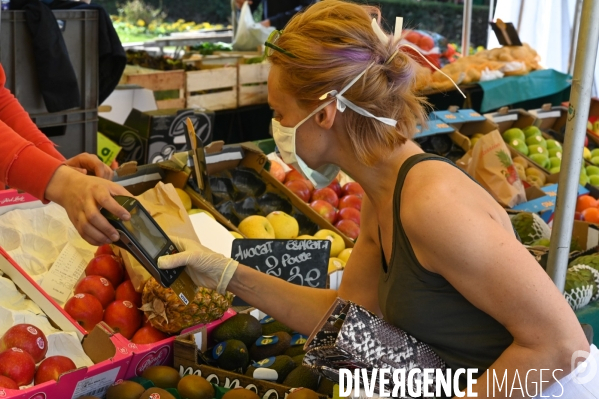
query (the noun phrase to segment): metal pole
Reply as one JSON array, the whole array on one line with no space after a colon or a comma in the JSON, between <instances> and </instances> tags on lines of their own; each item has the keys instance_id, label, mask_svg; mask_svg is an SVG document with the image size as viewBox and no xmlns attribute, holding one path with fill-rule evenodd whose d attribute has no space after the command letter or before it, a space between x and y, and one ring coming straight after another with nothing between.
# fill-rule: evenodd
<instances>
[{"instance_id":1,"label":"metal pole","mask_svg":"<svg viewBox=\"0 0 599 399\"><path fill-rule=\"evenodd\" d=\"M584 0L579 35L570 99L563 152L562 166L559 181L547 268L547 272L558 288L563 292L565 280L579 182L579 178L583 157L583 151L591 94L595 63L597 55L599 40L599 24L595 21L599 20L599 0Z\"/></svg>"},{"instance_id":2,"label":"metal pole","mask_svg":"<svg viewBox=\"0 0 599 399\"><path fill-rule=\"evenodd\" d=\"M574 69L574 57L575 57L579 34L579 29L581 20L582 6L582 0L577 0L576 3L572 29L571 30L571 44L569 57L568 68L568 74L572 76Z\"/></svg>"},{"instance_id":3,"label":"metal pole","mask_svg":"<svg viewBox=\"0 0 599 399\"><path fill-rule=\"evenodd\" d=\"M472 4L473 0L464 0L463 18L462 37L462 56L469 56L470 40L471 25L472 11Z\"/></svg>"},{"instance_id":4,"label":"metal pole","mask_svg":"<svg viewBox=\"0 0 599 399\"><path fill-rule=\"evenodd\" d=\"M490 0L489 10L489 14L488 21L489 23L494 21L494 8L495 0ZM489 43L489 41L493 33L490 23L488 27L487 46L485 47L488 47Z\"/></svg>"}]
</instances>

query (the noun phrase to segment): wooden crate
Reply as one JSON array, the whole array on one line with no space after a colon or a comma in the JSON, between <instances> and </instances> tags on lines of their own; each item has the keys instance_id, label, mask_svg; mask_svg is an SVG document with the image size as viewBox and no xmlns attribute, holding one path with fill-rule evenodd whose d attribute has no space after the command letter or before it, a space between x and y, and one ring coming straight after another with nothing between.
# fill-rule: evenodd
<instances>
[{"instance_id":1,"label":"wooden crate","mask_svg":"<svg viewBox=\"0 0 599 399\"><path fill-rule=\"evenodd\" d=\"M156 100L157 109L181 109L186 108L186 100L185 95L186 83L186 74L184 70L170 71L161 71L138 67L127 66L121 82L125 84L134 84L153 91L163 91L178 90L179 94L178 98L162 100Z\"/></svg>"},{"instance_id":2,"label":"wooden crate","mask_svg":"<svg viewBox=\"0 0 599 399\"><path fill-rule=\"evenodd\" d=\"M187 107L191 108L196 107L205 108L215 111L220 110L237 108L237 91L238 67L226 67L187 72L186 84L187 100Z\"/></svg>"},{"instance_id":3,"label":"wooden crate","mask_svg":"<svg viewBox=\"0 0 599 399\"><path fill-rule=\"evenodd\" d=\"M238 100L238 107L250 105L267 103L268 94L267 85L268 76L270 69L270 63L261 63L259 64L239 64Z\"/></svg>"}]
</instances>

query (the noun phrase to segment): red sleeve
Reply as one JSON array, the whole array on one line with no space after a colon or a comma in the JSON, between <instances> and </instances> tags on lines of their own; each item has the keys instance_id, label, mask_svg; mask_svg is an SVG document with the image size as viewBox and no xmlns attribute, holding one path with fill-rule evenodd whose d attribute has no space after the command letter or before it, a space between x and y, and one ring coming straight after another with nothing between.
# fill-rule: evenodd
<instances>
[{"instance_id":1,"label":"red sleeve","mask_svg":"<svg viewBox=\"0 0 599 399\"><path fill-rule=\"evenodd\" d=\"M53 143L42 133L37 128L12 94L4 87L5 79L4 72L0 65L0 182L8 185L13 188L21 189L43 200L46 187L57 168L61 165L64 159L56 150Z\"/></svg>"},{"instance_id":2,"label":"red sleeve","mask_svg":"<svg viewBox=\"0 0 599 399\"><path fill-rule=\"evenodd\" d=\"M4 71L0 64L0 120L10 127L14 131L26 140L29 141L48 154L62 161L66 159L55 149L55 144L42 133L33 122L29 116L9 90L5 88L5 83L6 79Z\"/></svg>"}]
</instances>

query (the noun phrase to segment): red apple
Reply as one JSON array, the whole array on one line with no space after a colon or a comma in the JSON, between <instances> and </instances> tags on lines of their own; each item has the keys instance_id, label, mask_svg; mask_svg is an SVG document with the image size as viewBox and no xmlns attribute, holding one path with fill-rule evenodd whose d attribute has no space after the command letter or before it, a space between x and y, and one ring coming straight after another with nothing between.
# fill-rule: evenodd
<instances>
[{"instance_id":1,"label":"red apple","mask_svg":"<svg viewBox=\"0 0 599 399\"><path fill-rule=\"evenodd\" d=\"M132 302L139 309L142 305L142 298L141 293L136 292L131 281L132 280L126 280L117 287L116 294L116 300L126 300Z\"/></svg>"},{"instance_id":2,"label":"red apple","mask_svg":"<svg viewBox=\"0 0 599 399\"><path fill-rule=\"evenodd\" d=\"M109 244L104 244L106 245L99 246L97 250L96 251L94 256L105 255L103 254L110 255L115 255L111 245Z\"/></svg>"},{"instance_id":3,"label":"red apple","mask_svg":"<svg viewBox=\"0 0 599 399\"><path fill-rule=\"evenodd\" d=\"M342 219L335 224L335 227L348 237L354 240L359 236L360 230L360 226L352 220L348 219Z\"/></svg>"},{"instance_id":4,"label":"red apple","mask_svg":"<svg viewBox=\"0 0 599 399\"><path fill-rule=\"evenodd\" d=\"M35 362L30 354L18 348L11 348L0 353L0 374L11 379L19 386L27 385L30 384L33 379L35 372Z\"/></svg>"},{"instance_id":5,"label":"red apple","mask_svg":"<svg viewBox=\"0 0 599 399\"><path fill-rule=\"evenodd\" d=\"M310 198L310 191L307 185L304 180L291 180L284 184L288 188L296 195L305 202L308 202Z\"/></svg>"},{"instance_id":6,"label":"red apple","mask_svg":"<svg viewBox=\"0 0 599 399\"><path fill-rule=\"evenodd\" d=\"M359 227L360 225L361 212L355 208L349 207L345 207L347 208L340 209L338 213L338 220L345 220L345 219L354 221Z\"/></svg>"},{"instance_id":7,"label":"red apple","mask_svg":"<svg viewBox=\"0 0 599 399\"><path fill-rule=\"evenodd\" d=\"M334 223L336 216L336 209L329 203L323 200L317 200L310 203L310 207L314 209L323 218L331 223Z\"/></svg>"},{"instance_id":8,"label":"red apple","mask_svg":"<svg viewBox=\"0 0 599 399\"><path fill-rule=\"evenodd\" d=\"M293 169L288 172L287 173L284 182L286 183L290 181L297 180L306 180L304 176L301 173L294 169Z\"/></svg>"},{"instance_id":9,"label":"red apple","mask_svg":"<svg viewBox=\"0 0 599 399\"><path fill-rule=\"evenodd\" d=\"M138 344L149 344L157 342L165 339L169 337L168 335L158 330L149 324L148 326L144 326L139 329L132 337L131 342Z\"/></svg>"},{"instance_id":10,"label":"red apple","mask_svg":"<svg viewBox=\"0 0 599 399\"><path fill-rule=\"evenodd\" d=\"M87 331L92 331L96 324L102 321L103 313L103 308L101 303L94 295L83 293L76 294L68 300L64 307L65 311Z\"/></svg>"},{"instance_id":11,"label":"red apple","mask_svg":"<svg viewBox=\"0 0 599 399\"><path fill-rule=\"evenodd\" d=\"M358 195L356 196L362 197L365 193L363 189L359 183L355 182L348 182L343 186L342 191L343 193L342 197L348 195Z\"/></svg>"},{"instance_id":12,"label":"red apple","mask_svg":"<svg viewBox=\"0 0 599 399\"><path fill-rule=\"evenodd\" d=\"M91 260L88 264L85 270L85 275L98 275L104 277L110 281L113 287L117 287L123 281L124 269L118 257L111 255L99 255Z\"/></svg>"},{"instance_id":13,"label":"red apple","mask_svg":"<svg viewBox=\"0 0 599 399\"><path fill-rule=\"evenodd\" d=\"M47 358L39 365L34 377L34 386L51 380L58 381L58 378L63 374L69 371L74 370L77 368L73 361L67 357L63 356L52 356Z\"/></svg>"},{"instance_id":14,"label":"red apple","mask_svg":"<svg viewBox=\"0 0 599 399\"><path fill-rule=\"evenodd\" d=\"M323 200L330 203L333 207L337 207L339 202L339 198L333 189L328 187L326 187L321 189L317 189L312 192L311 201L319 200Z\"/></svg>"},{"instance_id":15,"label":"red apple","mask_svg":"<svg viewBox=\"0 0 599 399\"><path fill-rule=\"evenodd\" d=\"M275 161L271 161L270 164L270 169L269 171L272 176L276 179L281 182L284 182L286 176L285 172L283 168L279 163Z\"/></svg>"},{"instance_id":16,"label":"red apple","mask_svg":"<svg viewBox=\"0 0 599 399\"><path fill-rule=\"evenodd\" d=\"M43 332L36 327L30 324L18 324L8 329L0 339L0 352L2 352L13 347L19 348L28 353L33 357L35 363L39 363L45 356L48 349L48 342Z\"/></svg>"},{"instance_id":17,"label":"red apple","mask_svg":"<svg viewBox=\"0 0 599 399\"><path fill-rule=\"evenodd\" d=\"M101 302L103 309L113 301L115 300L115 291L111 283L104 277L96 275L88 275L78 283L74 291L75 294L84 293L90 294L96 297Z\"/></svg>"},{"instance_id":18,"label":"red apple","mask_svg":"<svg viewBox=\"0 0 599 399\"><path fill-rule=\"evenodd\" d=\"M16 382L9 378L5 376L0 376L0 387L2 388L18 390L19 388Z\"/></svg>"},{"instance_id":19,"label":"red apple","mask_svg":"<svg viewBox=\"0 0 599 399\"><path fill-rule=\"evenodd\" d=\"M128 339L131 339L135 333L140 327L142 323L142 312L138 310L132 302L128 301L116 300L107 307L104 316L104 322L110 326L114 331L119 333Z\"/></svg>"},{"instance_id":20,"label":"red apple","mask_svg":"<svg viewBox=\"0 0 599 399\"><path fill-rule=\"evenodd\" d=\"M144 312L143 319L142 328L146 326L151 326L151 324L146 314Z\"/></svg>"},{"instance_id":21,"label":"red apple","mask_svg":"<svg viewBox=\"0 0 599 399\"><path fill-rule=\"evenodd\" d=\"M333 189L339 198L342 196L342 189L338 180L336 179L326 187Z\"/></svg>"},{"instance_id":22,"label":"red apple","mask_svg":"<svg viewBox=\"0 0 599 399\"><path fill-rule=\"evenodd\" d=\"M361 210L362 198L356 195L347 195L343 197L342 197L339 202L339 208L342 209L349 207L351 207L356 209L360 211Z\"/></svg>"}]
</instances>

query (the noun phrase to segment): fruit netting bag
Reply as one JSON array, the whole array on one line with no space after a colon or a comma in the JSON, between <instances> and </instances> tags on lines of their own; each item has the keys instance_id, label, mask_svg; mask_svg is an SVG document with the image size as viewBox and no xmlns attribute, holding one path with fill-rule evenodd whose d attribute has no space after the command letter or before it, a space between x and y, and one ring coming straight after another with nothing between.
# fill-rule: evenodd
<instances>
[{"instance_id":1,"label":"fruit netting bag","mask_svg":"<svg viewBox=\"0 0 599 399\"><path fill-rule=\"evenodd\" d=\"M568 268L565 281L564 295L567 301L573 310L577 310L598 299L599 297L599 271L590 266L582 264L578 264Z\"/></svg>"},{"instance_id":2,"label":"fruit netting bag","mask_svg":"<svg viewBox=\"0 0 599 399\"><path fill-rule=\"evenodd\" d=\"M509 150L498 131L494 130L480 138L473 147L463 158L458 161L458 165L463 169L491 194L501 205L511 208L518 204L526 201L525 189L522 182L512 161Z\"/></svg>"}]
</instances>

